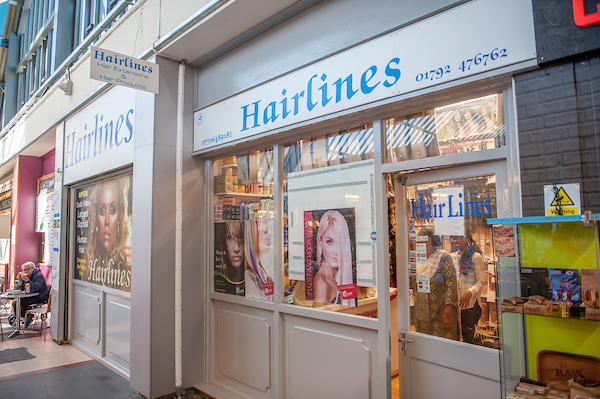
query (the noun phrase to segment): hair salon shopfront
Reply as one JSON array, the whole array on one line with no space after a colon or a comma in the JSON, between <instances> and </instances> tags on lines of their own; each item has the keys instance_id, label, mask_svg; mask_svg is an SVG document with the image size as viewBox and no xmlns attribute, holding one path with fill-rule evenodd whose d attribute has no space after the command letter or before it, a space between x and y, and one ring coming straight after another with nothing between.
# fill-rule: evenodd
<instances>
[{"instance_id":1,"label":"hair salon shopfront","mask_svg":"<svg viewBox=\"0 0 600 399\"><path fill-rule=\"evenodd\" d=\"M134 203L133 170L136 143L144 139L144 132L152 131L148 118L140 111L147 109L152 99L152 94L115 86L99 96L57 127L57 174L54 206L55 236L64 240L55 253L54 279L57 283L54 300L64 312L56 312L51 329L52 337L59 341L65 340L128 377L130 373L131 319L131 289L134 282L132 270L132 247Z\"/></svg>"},{"instance_id":2,"label":"hair salon shopfront","mask_svg":"<svg viewBox=\"0 0 600 399\"><path fill-rule=\"evenodd\" d=\"M203 161L205 194L198 202L205 205L207 219L201 262L206 305L204 338L206 381L195 386L209 394L268 398L291 397L385 397L398 388L402 397L501 397L492 236L486 218L517 216L519 211L518 155L513 74L536 66L531 4L519 1L498 2L482 0L459 5L366 42L356 31L354 44L314 59L294 60L300 69L276 65L267 71L262 63L276 56L274 44L297 38L299 49L306 44L295 33L318 23L316 16L339 11L339 5L323 4L316 13L304 13L198 70L199 103L194 116L194 155ZM424 231L430 228L440 240L436 245L452 253L454 238L468 239L482 257L481 284L472 302L482 309L476 338L460 334L457 315L450 321L441 315L433 297L442 295L458 306L455 269L448 270L443 283L417 278L417 270L429 260ZM440 314L439 321L421 323L423 311ZM343 32L353 29L339 18L330 22ZM228 80L234 72L250 77L241 83ZM443 285L453 286L451 293L443 292ZM389 383L398 374L398 387ZM358 10L345 11L356 16Z\"/></svg>"}]
</instances>

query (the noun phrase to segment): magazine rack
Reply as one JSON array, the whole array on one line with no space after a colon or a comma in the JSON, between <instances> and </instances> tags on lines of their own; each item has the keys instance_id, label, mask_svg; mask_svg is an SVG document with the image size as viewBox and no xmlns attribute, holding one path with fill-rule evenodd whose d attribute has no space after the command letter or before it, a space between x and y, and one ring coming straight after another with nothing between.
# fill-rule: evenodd
<instances>
[{"instance_id":1,"label":"magazine rack","mask_svg":"<svg viewBox=\"0 0 600 399\"><path fill-rule=\"evenodd\" d=\"M499 280L498 304L501 330L501 366L503 398L510 397L522 377L548 384L552 389L569 390L568 381L581 373L589 380L600 381L600 328L598 304L598 291L600 270L599 261L598 214L586 216L567 216L489 219L487 223L493 226L495 257Z\"/></svg>"}]
</instances>

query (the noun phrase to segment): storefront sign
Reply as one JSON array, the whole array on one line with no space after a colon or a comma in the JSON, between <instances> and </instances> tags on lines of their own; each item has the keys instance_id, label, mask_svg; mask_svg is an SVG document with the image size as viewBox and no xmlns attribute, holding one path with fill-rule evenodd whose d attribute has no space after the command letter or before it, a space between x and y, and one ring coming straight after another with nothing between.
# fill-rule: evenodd
<instances>
[{"instance_id":1,"label":"storefront sign","mask_svg":"<svg viewBox=\"0 0 600 399\"><path fill-rule=\"evenodd\" d=\"M141 122L142 116L137 114L135 110L136 100L136 92L119 87L114 87L74 116L65 123L63 175L63 184L68 184L100 173L118 168L133 162L134 137L136 129ZM150 119L145 115L145 119Z\"/></svg>"},{"instance_id":2,"label":"storefront sign","mask_svg":"<svg viewBox=\"0 0 600 399\"><path fill-rule=\"evenodd\" d=\"M159 65L104 49L91 46L90 63L90 78L92 79L158 94L159 90Z\"/></svg>"},{"instance_id":3,"label":"storefront sign","mask_svg":"<svg viewBox=\"0 0 600 399\"><path fill-rule=\"evenodd\" d=\"M573 184L544 185L544 206L546 216L575 215L581 214L580 207L581 207L580 192L580 188L578 183Z\"/></svg>"},{"instance_id":4,"label":"storefront sign","mask_svg":"<svg viewBox=\"0 0 600 399\"><path fill-rule=\"evenodd\" d=\"M529 3L517 0L502 1L480 0L467 4L361 45L218 103L197 111L194 116L194 151L201 152L223 144L243 141L252 136L388 98L507 66L535 58L532 11Z\"/></svg>"}]
</instances>

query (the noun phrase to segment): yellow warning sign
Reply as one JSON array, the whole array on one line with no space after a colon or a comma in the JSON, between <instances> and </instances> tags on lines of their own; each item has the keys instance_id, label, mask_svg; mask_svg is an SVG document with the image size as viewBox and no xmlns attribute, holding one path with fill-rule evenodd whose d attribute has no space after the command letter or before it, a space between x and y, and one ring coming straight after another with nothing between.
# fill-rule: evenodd
<instances>
[{"instance_id":1,"label":"yellow warning sign","mask_svg":"<svg viewBox=\"0 0 600 399\"><path fill-rule=\"evenodd\" d=\"M575 205L564 189L565 188L561 187L558 192L555 196L551 204L551 206L573 206ZM562 214L568 214L566 213L562 212L564 213Z\"/></svg>"},{"instance_id":2,"label":"yellow warning sign","mask_svg":"<svg viewBox=\"0 0 600 399\"><path fill-rule=\"evenodd\" d=\"M562 208L562 214L563 216L570 215L579 215L579 209L577 208ZM547 216L560 216L559 212L558 214L558 209L554 208L548 208L546 212Z\"/></svg>"}]
</instances>

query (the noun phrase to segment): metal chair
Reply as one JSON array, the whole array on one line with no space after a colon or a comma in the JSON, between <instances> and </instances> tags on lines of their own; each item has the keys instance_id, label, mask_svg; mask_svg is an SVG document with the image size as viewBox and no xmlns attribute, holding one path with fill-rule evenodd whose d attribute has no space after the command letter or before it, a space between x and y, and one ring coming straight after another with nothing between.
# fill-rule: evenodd
<instances>
[{"instance_id":1,"label":"metal chair","mask_svg":"<svg viewBox=\"0 0 600 399\"><path fill-rule=\"evenodd\" d=\"M44 337L44 341L46 341L46 337L47 319L48 315L51 310L51 291L48 297L47 304L43 306L30 309L26 311L26 315L31 314L35 317L39 317L41 321L40 332Z\"/></svg>"},{"instance_id":2,"label":"metal chair","mask_svg":"<svg viewBox=\"0 0 600 399\"><path fill-rule=\"evenodd\" d=\"M4 299L0 299L0 336L2 337L2 341L4 340L4 336L2 324L2 317L7 317L8 319L8 316L3 316L3 314L5 310L5 306L8 301ZM0 294L1 294L3 290L4 278L0 278ZM10 310L10 305L9 308Z\"/></svg>"}]
</instances>

